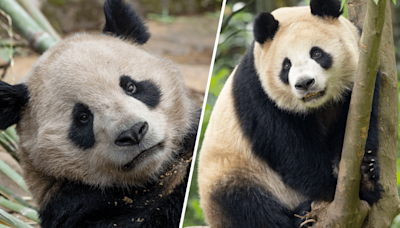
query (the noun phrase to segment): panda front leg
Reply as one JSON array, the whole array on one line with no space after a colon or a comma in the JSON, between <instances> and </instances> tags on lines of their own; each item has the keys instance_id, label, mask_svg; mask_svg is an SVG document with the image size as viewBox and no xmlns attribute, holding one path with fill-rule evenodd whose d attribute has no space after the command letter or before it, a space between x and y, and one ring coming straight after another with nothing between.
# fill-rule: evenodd
<instances>
[{"instance_id":1,"label":"panda front leg","mask_svg":"<svg viewBox=\"0 0 400 228\"><path fill-rule=\"evenodd\" d=\"M382 184L378 183L380 176L380 168L378 163L378 159L375 153L371 150L366 150L361 166L361 172L360 195L360 199L365 200L371 205L377 202L381 197L383 190Z\"/></svg>"},{"instance_id":2,"label":"panda front leg","mask_svg":"<svg viewBox=\"0 0 400 228\"><path fill-rule=\"evenodd\" d=\"M261 187L257 186L232 186L226 190L213 191L210 197L211 202L207 203L214 208L206 213L213 214L207 219L212 228L257 228L261 227L286 228L294 228L300 227L296 224L299 220L295 216L295 212L286 207L275 197Z\"/></svg>"},{"instance_id":3,"label":"panda front leg","mask_svg":"<svg viewBox=\"0 0 400 228\"><path fill-rule=\"evenodd\" d=\"M378 106L379 98L380 76L380 72L378 72L375 85L372 107L369 130L365 148L365 153L362 161L361 168L360 196L360 199L365 200L371 205L377 202L381 197L383 190L384 192L382 185L378 182L380 178L380 169L378 161L377 152L379 147L378 122Z\"/></svg>"}]
</instances>

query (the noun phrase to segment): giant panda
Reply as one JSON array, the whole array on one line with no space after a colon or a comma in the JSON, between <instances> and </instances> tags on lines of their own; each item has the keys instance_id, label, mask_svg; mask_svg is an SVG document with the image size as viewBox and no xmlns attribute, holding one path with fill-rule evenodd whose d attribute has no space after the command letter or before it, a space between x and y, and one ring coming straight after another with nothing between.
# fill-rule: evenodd
<instances>
[{"instance_id":1,"label":"giant panda","mask_svg":"<svg viewBox=\"0 0 400 228\"><path fill-rule=\"evenodd\" d=\"M168 61L152 54L141 47L151 37L143 21L130 5L121 0L107 0L104 5L106 21L103 34L77 34L63 40L42 55L24 80L15 86L0 81L0 129L4 129L16 123L20 140L19 151L25 180L39 208L42 227L86 227L178 227L184 199L199 117L199 111L190 99L179 71Z\"/></svg>"},{"instance_id":2,"label":"giant panda","mask_svg":"<svg viewBox=\"0 0 400 228\"><path fill-rule=\"evenodd\" d=\"M213 110L200 152L198 178L200 201L207 222L214 228L241 228L252 227L290 228L299 227L303 220L296 216L311 210L311 202L332 201L334 197L347 117L353 84L355 80L358 65L360 30L340 14L341 3L337 0L311 0L310 6L281 8L269 13L261 13L255 18L253 30L254 41L228 79L222 90ZM379 74L376 83L367 142L361 169L360 198L372 204L380 200L383 189L379 182L379 167L377 158L378 142L377 110L379 97Z\"/></svg>"}]
</instances>

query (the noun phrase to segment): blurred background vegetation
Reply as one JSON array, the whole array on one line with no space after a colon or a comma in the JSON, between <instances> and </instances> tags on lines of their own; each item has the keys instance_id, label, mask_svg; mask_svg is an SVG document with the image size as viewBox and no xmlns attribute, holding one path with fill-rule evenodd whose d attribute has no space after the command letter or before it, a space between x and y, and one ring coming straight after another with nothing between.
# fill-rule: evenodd
<instances>
[{"instance_id":1,"label":"blurred background vegetation","mask_svg":"<svg viewBox=\"0 0 400 228\"><path fill-rule=\"evenodd\" d=\"M279 7L289 6L308 5L310 0L271 0L267 1L263 0L244 1L236 0L228 0L225 10L224 15L219 42L208 95L198 150L198 153L201 149L204 133L207 127L211 113L217 98L227 78L238 63L240 59L253 40L252 26L253 20L256 14L263 11L270 12ZM190 193L185 215L184 226L206 225L204 219L203 213L200 207L199 200L197 180L197 167L198 155L190 189ZM400 5L398 2L397 5L393 5L393 23L396 58L399 61L400 55ZM397 179L399 193L400 195L400 145L397 154ZM391 228L400 228L400 215L394 221ZM400 71L400 64L397 60L397 67L399 73ZM398 81L400 78L400 74L398 74Z\"/></svg>"}]
</instances>

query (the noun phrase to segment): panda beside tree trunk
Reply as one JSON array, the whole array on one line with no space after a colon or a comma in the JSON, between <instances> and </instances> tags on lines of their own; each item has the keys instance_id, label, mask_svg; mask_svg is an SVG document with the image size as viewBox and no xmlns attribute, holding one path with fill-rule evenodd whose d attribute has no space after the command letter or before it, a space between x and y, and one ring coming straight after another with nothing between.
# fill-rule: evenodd
<instances>
[{"instance_id":1,"label":"panda beside tree trunk","mask_svg":"<svg viewBox=\"0 0 400 228\"><path fill-rule=\"evenodd\" d=\"M42 227L83 227L87 228L114 227L177 227L180 220L200 113L190 99L179 71L166 60L148 53L141 46L151 37L139 15L124 0L107 0L104 5L106 23L103 34L77 34L65 39L44 53L35 64L32 70L21 83L12 86L0 81L0 130L16 123L20 141L19 153L26 183L39 207Z\"/></svg>"},{"instance_id":2,"label":"panda beside tree trunk","mask_svg":"<svg viewBox=\"0 0 400 228\"><path fill-rule=\"evenodd\" d=\"M369 206L359 202L356 196L350 203L347 195L337 193L335 196L336 203L333 203L326 208L320 207L323 211L322 215L320 210L316 216L324 218L324 222L314 227L324 227L328 225L333 226L333 224L348 227L390 227L395 216L400 213L400 205L395 174L392 170L396 170L397 145L398 99L397 76L395 65L393 35L391 19L391 0L380 0L378 6L371 1L364 1L351 0L348 4L348 17L358 25L362 25L364 20L364 14L359 11L366 8L368 3L368 10L366 13L364 29L367 38L361 41L364 47L375 47L360 53L359 69L369 69L379 63L381 73L380 96L386 98L384 102L380 102L379 107L379 123L382 127L379 128L379 133L380 147L378 153L379 160L382 167L381 172L381 182L385 190L382 198L368 210ZM361 70L358 77L360 82L364 83L372 77L370 72L368 75ZM354 106L354 110L360 109L358 105L365 106L361 104L367 96L361 95L354 99L358 99L358 104ZM357 135L350 133L346 138L355 142L360 140ZM357 170L345 172L343 176L357 176ZM357 211L357 215L353 217L352 210L344 211L345 205ZM341 181L343 186L350 186L351 179ZM382 38L379 42L376 34L381 34ZM378 52L376 44L380 42L380 47ZM349 150L347 151L354 154L355 150ZM368 213L367 219L362 219ZM356 125L353 121L349 125ZM348 166L355 165L348 162ZM379 62L377 59L377 52L379 57ZM351 162L355 159L347 159ZM380 20L373 20L376 18L380 18ZM368 55L373 56L368 59ZM375 41L374 45L370 44Z\"/></svg>"},{"instance_id":3,"label":"panda beside tree trunk","mask_svg":"<svg viewBox=\"0 0 400 228\"><path fill-rule=\"evenodd\" d=\"M341 156L347 117L353 85L356 79L359 55L358 45L360 37L359 30L346 19L341 17L340 1L333 1L312 0L309 7L282 8L270 13L262 13L255 19L254 32L255 41L230 76L215 105L200 153L199 174L199 183L201 203L207 222L213 227L278 227L285 228L310 226L313 220L306 221L305 213L311 211L311 204L316 205L321 202L333 202L326 215L321 213L312 227L331 227L338 225L345 227L361 227L366 214L364 210L359 212L358 203L339 201L351 192L348 188L342 193L342 176L349 168L347 151ZM378 72L373 97L371 119L361 133L366 141L365 152L358 153L360 162L354 166L358 175L349 175L347 180L353 184L352 198L365 200L371 205L375 205L385 192L379 182L380 168L377 153L379 148L378 133L378 114L380 77ZM339 187L335 188L340 174ZM351 208L346 208L348 203L353 204ZM343 160L339 170L339 160ZM222 132L230 132L228 136ZM334 201L335 193L338 199Z\"/></svg>"}]
</instances>

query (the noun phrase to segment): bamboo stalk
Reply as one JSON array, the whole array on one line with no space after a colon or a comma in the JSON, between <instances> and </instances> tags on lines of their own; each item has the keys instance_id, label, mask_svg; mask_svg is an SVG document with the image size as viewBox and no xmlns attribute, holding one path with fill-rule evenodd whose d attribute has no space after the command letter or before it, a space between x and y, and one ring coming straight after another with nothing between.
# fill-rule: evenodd
<instances>
[{"instance_id":1,"label":"bamboo stalk","mask_svg":"<svg viewBox=\"0 0 400 228\"><path fill-rule=\"evenodd\" d=\"M36 211L31 208L26 207L8 200L3 197L0 196L0 206L2 206L11 210L17 212L30 219L39 223L40 223L39 215L38 215L37 211Z\"/></svg>"},{"instance_id":2,"label":"bamboo stalk","mask_svg":"<svg viewBox=\"0 0 400 228\"><path fill-rule=\"evenodd\" d=\"M0 144L5 150L6 148L7 152L12 153L14 152L14 149L10 144L5 138L4 136L0 134Z\"/></svg>"},{"instance_id":3,"label":"bamboo stalk","mask_svg":"<svg viewBox=\"0 0 400 228\"><path fill-rule=\"evenodd\" d=\"M18 135L15 128L14 127L11 127L7 128L4 132L11 137L14 142L17 142L19 139Z\"/></svg>"},{"instance_id":4,"label":"bamboo stalk","mask_svg":"<svg viewBox=\"0 0 400 228\"><path fill-rule=\"evenodd\" d=\"M25 223L19 219L11 215L4 211L5 210L0 209L0 220L2 220L11 225L16 227L17 228L33 228L33 227Z\"/></svg>"},{"instance_id":5,"label":"bamboo stalk","mask_svg":"<svg viewBox=\"0 0 400 228\"><path fill-rule=\"evenodd\" d=\"M4 132L1 132L2 137L4 137L4 138L16 152L17 149L17 145L16 142L12 136L7 133L8 132L2 131Z\"/></svg>"},{"instance_id":6,"label":"bamboo stalk","mask_svg":"<svg viewBox=\"0 0 400 228\"><path fill-rule=\"evenodd\" d=\"M0 170L4 173L9 177L23 189L27 192L29 193L29 191L22 177L8 165L4 162L1 159L0 161Z\"/></svg>"},{"instance_id":7,"label":"bamboo stalk","mask_svg":"<svg viewBox=\"0 0 400 228\"><path fill-rule=\"evenodd\" d=\"M19 158L17 154L18 145L17 143L19 139L19 138L16 131L14 127L9 127L4 131L0 131L0 144L8 153L12 155L15 160L19 161Z\"/></svg>"},{"instance_id":8,"label":"bamboo stalk","mask_svg":"<svg viewBox=\"0 0 400 228\"><path fill-rule=\"evenodd\" d=\"M23 35L34 48L40 52L44 52L45 51L57 43L57 41L53 37L43 30L15 0L0 0L0 8L12 18L13 22L13 26L19 33Z\"/></svg>"},{"instance_id":9,"label":"bamboo stalk","mask_svg":"<svg viewBox=\"0 0 400 228\"><path fill-rule=\"evenodd\" d=\"M42 13L34 4L32 0L18 0L18 1L24 8L36 21L42 28L55 38L56 41L60 41L61 39L57 32L56 32L47 19Z\"/></svg>"},{"instance_id":10,"label":"bamboo stalk","mask_svg":"<svg viewBox=\"0 0 400 228\"><path fill-rule=\"evenodd\" d=\"M4 196L8 199L12 201L17 202L24 206L28 207L37 210L20 196L13 193L15 192L13 192L4 186L0 184L0 194Z\"/></svg>"},{"instance_id":11,"label":"bamboo stalk","mask_svg":"<svg viewBox=\"0 0 400 228\"><path fill-rule=\"evenodd\" d=\"M7 225L0 224L0 228L12 228L9 226L5 226Z\"/></svg>"},{"instance_id":12,"label":"bamboo stalk","mask_svg":"<svg viewBox=\"0 0 400 228\"><path fill-rule=\"evenodd\" d=\"M3 220L0 219L0 225L4 226L9 227L13 227L11 225ZM0 227L1 228L3 227L0 226Z\"/></svg>"}]
</instances>

